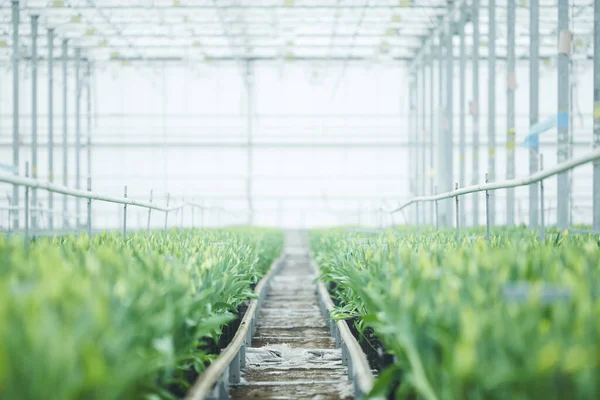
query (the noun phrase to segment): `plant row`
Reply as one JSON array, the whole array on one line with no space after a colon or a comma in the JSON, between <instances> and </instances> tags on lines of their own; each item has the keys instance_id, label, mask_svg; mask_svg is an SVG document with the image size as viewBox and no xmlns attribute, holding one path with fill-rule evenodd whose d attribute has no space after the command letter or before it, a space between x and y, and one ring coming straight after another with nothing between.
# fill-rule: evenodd
<instances>
[{"instance_id":1,"label":"plant row","mask_svg":"<svg viewBox=\"0 0 600 400\"><path fill-rule=\"evenodd\" d=\"M282 251L283 235L277 230L240 228L227 230L175 231L168 233L135 234L125 240L118 234L103 234L90 239L84 236L38 239L26 250L20 240L0 238L0 398L9 400L36 399L149 399L172 398L186 391L191 381L211 360L210 343L217 341L223 326L233 319L239 306L254 295L252 289Z\"/></svg>"},{"instance_id":2,"label":"plant row","mask_svg":"<svg viewBox=\"0 0 600 400\"><path fill-rule=\"evenodd\" d=\"M453 232L419 235L396 231L368 235L341 229L313 231L310 240L321 274L339 305L334 316L339 319L360 319L359 330L372 329L394 360L391 366L380 373L372 394L387 394L399 399L423 398L427 400L456 399L589 399L600 396L600 249L597 237L553 233L541 242L536 232L515 228L503 230L488 242L476 232L467 233L457 242Z\"/></svg>"}]
</instances>

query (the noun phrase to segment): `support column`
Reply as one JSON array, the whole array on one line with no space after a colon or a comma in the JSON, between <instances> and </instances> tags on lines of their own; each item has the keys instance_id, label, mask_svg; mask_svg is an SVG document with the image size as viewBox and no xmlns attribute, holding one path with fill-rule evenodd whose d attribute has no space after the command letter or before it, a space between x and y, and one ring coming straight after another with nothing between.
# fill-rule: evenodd
<instances>
[{"instance_id":1,"label":"support column","mask_svg":"<svg viewBox=\"0 0 600 400\"><path fill-rule=\"evenodd\" d=\"M515 60L515 33L516 5L514 0L509 0L507 4L507 102L507 132L506 155L506 175L507 179L511 179L515 177L515 147L516 143L515 118L515 97L516 83ZM515 207L515 188L509 188L506 194L506 225L510 226L514 225L515 215L514 217Z\"/></svg>"},{"instance_id":2,"label":"support column","mask_svg":"<svg viewBox=\"0 0 600 400\"><path fill-rule=\"evenodd\" d=\"M426 195L427 191L426 187L427 181L426 174L427 152L427 138L428 134L426 108L426 90L427 84L426 71L427 59L425 54L421 61L421 83L422 81L421 90L421 124L422 124L420 132L421 132L421 169L420 191L421 195ZM422 223L426 225L426 217L425 206L423 205L421 216Z\"/></svg>"},{"instance_id":3,"label":"support column","mask_svg":"<svg viewBox=\"0 0 600 400\"><path fill-rule=\"evenodd\" d=\"M68 112L68 42L65 38L62 43L62 47L63 87L63 139L62 147L63 165L63 177L62 182L64 186L68 186L68 118L67 120ZM68 197L63 194L63 228L68 228L69 224L67 213L68 211Z\"/></svg>"},{"instance_id":4,"label":"support column","mask_svg":"<svg viewBox=\"0 0 600 400\"><path fill-rule=\"evenodd\" d=\"M87 99L86 103L87 107L87 142L86 146L87 154L87 177L91 178L92 174L92 145L91 141L92 129L92 111L91 80L92 82L91 73L91 64L88 59L86 67L86 91Z\"/></svg>"},{"instance_id":5,"label":"support column","mask_svg":"<svg viewBox=\"0 0 600 400\"><path fill-rule=\"evenodd\" d=\"M76 131L75 155L76 167L75 185L76 189L80 189L81 177L81 99L82 95L81 72L80 73L81 65L81 48L75 48L75 73L76 95L76 111L75 115ZM76 198L76 226L77 228L81 227L80 219L81 203L79 198Z\"/></svg>"},{"instance_id":6,"label":"support column","mask_svg":"<svg viewBox=\"0 0 600 400\"><path fill-rule=\"evenodd\" d=\"M489 23L488 46L488 124L487 128L488 132L488 179L490 183L496 181L495 164L496 140L496 133L495 119L496 105L495 103L496 97L496 21L495 10L496 12L496 4L495 0L489 0L488 9ZM491 192L489 203L490 225L495 225L495 194Z\"/></svg>"},{"instance_id":7,"label":"support column","mask_svg":"<svg viewBox=\"0 0 600 400\"><path fill-rule=\"evenodd\" d=\"M50 28L48 31L48 173L50 183L54 182L54 127L53 120L54 109L53 105L54 101L53 88L53 61L54 29ZM48 206L49 210L48 227L51 231L54 226L54 199L53 192L48 192Z\"/></svg>"},{"instance_id":8,"label":"support column","mask_svg":"<svg viewBox=\"0 0 600 400\"><path fill-rule=\"evenodd\" d=\"M415 167L415 161L416 157L415 153L416 147L415 145L416 137L415 133L417 129L416 104L416 74L412 68L409 75L409 91L408 95L409 103L409 125L408 167L410 180L409 187L410 197L417 196L416 189L417 179ZM412 211L409 217L409 221L413 222ZM414 221L415 225L417 222L415 219Z\"/></svg>"},{"instance_id":9,"label":"support column","mask_svg":"<svg viewBox=\"0 0 600 400\"><path fill-rule=\"evenodd\" d=\"M445 137L446 132L445 125L446 114L445 109L445 103L446 99L444 95L445 92L444 87L445 83L444 74L444 67L445 63L444 52L444 36L440 34L437 47L439 64L438 65L439 70L438 89L438 119L437 142L437 158L435 174L436 178L436 184L438 193L443 192L445 187L444 184L445 174L444 170L445 166L445 157L447 150L445 147L446 144ZM444 221L439 214L443 213L444 207L440 208L437 221L439 226L444 226Z\"/></svg>"},{"instance_id":10,"label":"support column","mask_svg":"<svg viewBox=\"0 0 600 400\"><path fill-rule=\"evenodd\" d=\"M530 106L529 119L530 128L538 123L539 117L539 19L539 0L530 0L530 70L529 79L530 85L529 102ZM539 217L539 208L538 183L529 186L529 227L537 230ZM530 141L529 156L529 173L533 174L538 171L539 159L539 140L537 136Z\"/></svg>"},{"instance_id":11,"label":"support column","mask_svg":"<svg viewBox=\"0 0 600 400\"><path fill-rule=\"evenodd\" d=\"M569 20L569 0L558 0L558 22L559 44L557 61L558 75L557 134L557 162L560 163L566 161L569 155L569 90L570 85L569 78L569 59L570 43ZM557 175L557 225L559 229L567 229L569 222L569 190L568 173L562 173Z\"/></svg>"},{"instance_id":12,"label":"support column","mask_svg":"<svg viewBox=\"0 0 600 400\"><path fill-rule=\"evenodd\" d=\"M11 4L12 8L13 37L12 56L13 93L13 140L12 144L13 156L13 164L15 167L15 175L17 175L20 168L19 151L20 151L19 144L19 0L12 0ZM13 230L19 229L19 212L18 207L20 206L19 197L19 187L13 184L12 206L18 208L12 212L13 222Z\"/></svg>"},{"instance_id":13,"label":"support column","mask_svg":"<svg viewBox=\"0 0 600 400\"><path fill-rule=\"evenodd\" d=\"M435 166L434 152L435 122L434 116L435 112L434 85L434 65L435 59L433 49L433 43L429 50L429 82L430 80L429 89L429 143L429 181L430 183L429 194L433 196L435 183L433 174ZM430 210L430 223L433 227L435 223L434 218L434 206L433 202L429 202Z\"/></svg>"},{"instance_id":14,"label":"support column","mask_svg":"<svg viewBox=\"0 0 600 400\"><path fill-rule=\"evenodd\" d=\"M417 196L421 195L420 190L420 153L421 151L419 143L419 136L421 119L420 98L422 94L420 89L421 85L419 70L421 61L419 61L414 67L413 73L414 79L414 117L415 119L414 124L413 137L414 137L412 149L414 156L413 160L414 164L414 173L415 177L414 194ZM420 224L420 215L416 214L415 216L417 225Z\"/></svg>"},{"instance_id":15,"label":"support column","mask_svg":"<svg viewBox=\"0 0 600 400\"><path fill-rule=\"evenodd\" d=\"M37 157L37 146L38 142L37 131L37 114L38 110L37 97L37 80L38 76L37 61L38 56L37 51L38 21L38 15L31 15L31 31L32 49L31 72L32 79L31 86L32 90L31 105L31 120L32 142L31 148L32 154L32 178L37 180L37 166L38 162ZM33 207L37 207L37 189L32 187L31 194L31 204ZM36 230L38 223L37 218L37 213L33 211L31 218L31 227Z\"/></svg>"},{"instance_id":16,"label":"support column","mask_svg":"<svg viewBox=\"0 0 600 400\"><path fill-rule=\"evenodd\" d=\"M454 81L453 76L453 22L449 21L446 30L446 84L447 92L445 93L446 97L445 123L446 127L445 134L445 145L444 181L441 187L443 192L448 192L454 190L453 169L453 151L454 147L453 140L453 85ZM443 201L441 217L445 226L452 226L454 210L453 205L453 201L450 199Z\"/></svg>"},{"instance_id":17,"label":"support column","mask_svg":"<svg viewBox=\"0 0 600 400\"><path fill-rule=\"evenodd\" d=\"M472 0L471 18L473 27L472 72L472 100L470 110L472 117L472 179L471 183L474 185L479 183L479 134L480 130L479 121L479 53L480 38L479 15L480 0ZM473 226L479 226L479 194L476 192L472 194Z\"/></svg>"},{"instance_id":18,"label":"support column","mask_svg":"<svg viewBox=\"0 0 600 400\"><path fill-rule=\"evenodd\" d=\"M593 140L594 148L600 147L600 28L597 22L594 26L594 59L593 63L594 79L594 127ZM596 234L600 232L600 161L596 160L593 165L593 230ZM594 21L600 21L600 0L594 0Z\"/></svg>"},{"instance_id":19,"label":"support column","mask_svg":"<svg viewBox=\"0 0 600 400\"><path fill-rule=\"evenodd\" d=\"M254 221L254 212L252 194L253 172L253 89L254 79L251 62L246 60L246 70L245 81L247 97L247 173L246 188L247 194L248 216L248 225L253 225Z\"/></svg>"},{"instance_id":20,"label":"support column","mask_svg":"<svg viewBox=\"0 0 600 400\"><path fill-rule=\"evenodd\" d=\"M460 9L459 33L460 41L459 90L459 150L459 188L466 187L466 138L465 140L466 130L466 58L465 27L466 19L466 5L462 5ZM466 226L465 201L459 201L460 226Z\"/></svg>"}]
</instances>

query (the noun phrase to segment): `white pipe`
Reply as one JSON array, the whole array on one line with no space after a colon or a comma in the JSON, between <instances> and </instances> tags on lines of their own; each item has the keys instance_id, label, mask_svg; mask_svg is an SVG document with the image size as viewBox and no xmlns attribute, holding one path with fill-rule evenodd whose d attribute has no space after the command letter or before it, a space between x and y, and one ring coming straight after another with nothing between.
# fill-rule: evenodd
<instances>
[{"instance_id":1,"label":"white pipe","mask_svg":"<svg viewBox=\"0 0 600 400\"><path fill-rule=\"evenodd\" d=\"M469 186L456 190L432 196L424 196L416 197L403 204L399 207L389 212L393 213L397 212L405 208L414 203L422 202L437 201L451 198L462 195L490 190L506 189L524 186L539 182L547 178L567 171L579 166L596 160L600 160L600 148L599 148L581 157L575 158L563 163L558 164L551 168L543 170L524 178L519 178L496 182Z\"/></svg>"}]
</instances>

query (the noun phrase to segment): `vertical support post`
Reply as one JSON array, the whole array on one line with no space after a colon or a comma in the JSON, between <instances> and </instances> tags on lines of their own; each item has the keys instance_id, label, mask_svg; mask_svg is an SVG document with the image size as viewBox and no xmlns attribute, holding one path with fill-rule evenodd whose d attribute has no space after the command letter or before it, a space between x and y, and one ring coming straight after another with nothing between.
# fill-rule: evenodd
<instances>
[{"instance_id":1,"label":"vertical support post","mask_svg":"<svg viewBox=\"0 0 600 400\"><path fill-rule=\"evenodd\" d=\"M529 80L530 84L529 103L529 124L531 128L538 123L539 115L539 17L539 0L530 0L530 55L529 59L530 69ZM529 225L530 229L536 229L538 225L539 210L538 209L538 184L531 184L529 187ZM537 136L531 138L529 150L529 173L534 175L538 170L539 140Z\"/></svg>"},{"instance_id":2,"label":"vertical support post","mask_svg":"<svg viewBox=\"0 0 600 400\"><path fill-rule=\"evenodd\" d=\"M479 24L479 16L480 0L472 0L471 18L473 26L472 71L472 100L470 112L472 116L472 179L471 183L474 185L478 183L479 175L479 135L480 131L479 120L479 50L480 43ZM472 193L473 221L473 226L479 226L479 192Z\"/></svg>"},{"instance_id":3,"label":"vertical support post","mask_svg":"<svg viewBox=\"0 0 600 400\"><path fill-rule=\"evenodd\" d=\"M496 148L496 123L495 119L496 107L496 18L496 0L488 0L488 21L489 26L488 35L488 124L487 128L488 134L488 181L494 182L496 178L495 158ZM486 192L488 206L487 226L495 224L495 198L489 198L489 192Z\"/></svg>"},{"instance_id":4,"label":"vertical support post","mask_svg":"<svg viewBox=\"0 0 600 400\"><path fill-rule=\"evenodd\" d=\"M68 107L68 42L65 38L62 43L62 50L63 94L63 141L62 145L63 167L63 186L68 186ZM63 194L63 228L67 228L69 224L67 215L68 209L68 197Z\"/></svg>"},{"instance_id":5,"label":"vertical support post","mask_svg":"<svg viewBox=\"0 0 600 400\"><path fill-rule=\"evenodd\" d=\"M13 126L13 140L12 144L13 160L13 164L15 168L15 175L18 175L18 168L20 164L19 155L20 150L19 127L19 0L12 0L12 10L13 38L12 49L12 64L13 86ZM13 220L13 230L19 230L19 185L13 185L12 205L14 207L12 216Z\"/></svg>"},{"instance_id":6,"label":"vertical support post","mask_svg":"<svg viewBox=\"0 0 600 400\"><path fill-rule=\"evenodd\" d=\"M419 206L419 202L417 202L415 203L416 209L416 214L417 228L417 232L420 233L420 223Z\"/></svg>"},{"instance_id":7,"label":"vertical support post","mask_svg":"<svg viewBox=\"0 0 600 400\"><path fill-rule=\"evenodd\" d=\"M184 221L184 209L185 205L183 204L182 204L181 209L180 207L181 217L180 228L183 229ZM185 202L185 200L182 196L182 203L186 203Z\"/></svg>"},{"instance_id":8,"label":"vertical support post","mask_svg":"<svg viewBox=\"0 0 600 400\"><path fill-rule=\"evenodd\" d=\"M445 162L443 165L444 178L443 179L443 191L452 191L453 173L453 152L454 148L453 139L453 108L454 99L453 86L454 82L453 73L454 60L453 53L453 21L450 20L446 28L446 70L446 104L445 123L446 127L444 148L445 154ZM449 227L452 225L452 219L453 213L452 200L444 200L444 210L445 220L444 224Z\"/></svg>"},{"instance_id":9,"label":"vertical support post","mask_svg":"<svg viewBox=\"0 0 600 400\"><path fill-rule=\"evenodd\" d=\"M434 176L433 174L435 166L434 151L435 124L434 115L435 105L434 100L434 63L435 59L432 48L430 48L429 57L429 79L430 83L429 87L430 105L429 110L430 118L429 122L430 126L429 130L430 134L429 150L430 154L429 165L430 169L429 173L430 187L430 194L434 194ZM433 227L434 221L434 207L433 203L430 203L430 223Z\"/></svg>"},{"instance_id":10,"label":"vertical support post","mask_svg":"<svg viewBox=\"0 0 600 400\"><path fill-rule=\"evenodd\" d=\"M445 157L447 150L445 147L445 128L444 124L446 116L445 110L444 83L444 46L443 35L441 32L438 41L438 66L439 70L438 87L438 118L437 141L437 148L436 177L436 191L440 188L443 192L443 189L447 183L444 182L445 176L444 170L445 166ZM439 206L436 201L436 207L439 207L436 211L436 225L440 225ZM440 224L445 225L442 220Z\"/></svg>"},{"instance_id":11,"label":"vertical support post","mask_svg":"<svg viewBox=\"0 0 600 400\"><path fill-rule=\"evenodd\" d=\"M167 228L168 218L169 210L165 211L165 215L164 230L165 238L167 233ZM167 193L167 197L166 206L167 210L169 208L170 200L170 195L171 194Z\"/></svg>"},{"instance_id":12,"label":"vertical support post","mask_svg":"<svg viewBox=\"0 0 600 400\"><path fill-rule=\"evenodd\" d=\"M149 235L150 228L151 216L152 209L150 207L148 210L147 227L147 234ZM152 204L153 198L153 189L152 191L151 189L149 202Z\"/></svg>"},{"instance_id":13,"label":"vertical support post","mask_svg":"<svg viewBox=\"0 0 600 400\"><path fill-rule=\"evenodd\" d=\"M53 88L54 84L53 79L53 61L54 29L50 28L47 33L48 47L48 174L50 183L54 183L54 112L54 97ZM49 213L48 226L51 231L54 225L54 197L53 192L48 192L48 201Z\"/></svg>"},{"instance_id":14,"label":"vertical support post","mask_svg":"<svg viewBox=\"0 0 600 400\"><path fill-rule=\"evenodd\" d=\"M416 172L414 169L416 156L415 152L416 148L415 144L416 138L416 128L417 124L416 109L416 75L413 70L411 70L409 80L409 117L410 119L409 124L410 134L409 139L410 143L409 148L409 153L408 168L410 179L409 191L412 196L417 196L416 190L417 180ZM409 223L412 223L412 215L409 213Z\"/></svg>"},{"instance_id":15,"label":"vertical support post","mask_svg":"<svg viewBox=\"0 0 600 400\"><path fill-rule=\"evenodd\" d=\"M252 65L250 61L246 61L246 72L245 77L247 108L247 179L246 186L248 210L248 224L253 226L254 218L254 214L252 194L253 170L253 82L254 78L253 76Z\"/></svg>"},{"instance_id":16,"label":"vertical support post","mask_svg":"<svg viewBox=\"0 0 600 400\"><path fill-rule=\"evenodd\" d=\"M459 107L459 180L460 187L466 186L466 101L466 47L465 34L466 12L466 5L462 5L460 9L459 35L460 39L459 87L460 96L459 97L460 102ZM461 224L465 225L465 219L464 204L460 203L461 208L460 212ZM458 214L459 210L454 211Z\"/></svg>"},{"instance_id":17,"label":"vertical support post","mask_svg":"<svg viewBox=\"0 0 600 400\"><path fill-rule=\"evenodd\" d=\"M545 226L544 191L544 184L542 179L540 182L540 236L541 240L544 240L546 235L545 232ZM543 155L541 154L540 153L539 158L540 165L539 168L541 172L543 169Z\"/></svg>"},{"instance_id":18,"label":"vertical support post","mask_svg":"<svg viewBox=\"0 0 600 400\"><path fill-rule=\"evenodd\" d=\"M39 15L31 15L31 44L32 48L31 71L31 76L32 80L31 85L32 92L31 103L31 128L32 140L31 146L32 158L31 157L32 167L31 175L33 179L37 179L37 172L38 162L37 158L38 152L38 141L37 120L38 114L37 94L38 90L37 86L38 76L38 60L37 47L38 25ZM32 205L37 206L37 188L31 188ZM31 225L34 230L37 228L37 217L35 212L33 212L31 218Z\"/></svg>"},{"instance_id":19,"label":"vertical support post","mask_svg":"<svg viewBox=\"0 0 600 400\"><path fill-rule=\"evenodd\" d=\"M459 197L457 194L455 197L455 202L456 222L455 220L456 226L456 240L458 243L458 241L460 237L460 220L459 201ZM455 190L458 190L459 186L459 182L455 182Z\"/></svg>"},{"instance_id":20,"label":"vertical support post","mask_svg":"<svg viewBox=\"0 0 600 400\"><path fill-rule=\"evenodd\" d=\"M425 54L421 62L421 96L421 112L422 122L421 133L422 137L421 144L421 168L420 191L421 195L426 195L426 190L427 181L426 174L427 152L427 137L428 133L427 124L426 105L427 107L426 98L426 63L427 59ZM426 224L426 218L425 205L423 205L423 212L421 217L423 224Z\"/></svg>"},{"instance_id":21,"label":"vertical support post","mask_svg":"<svg viewBox=\"0 0 600 400\"><path fill-rule=\"evenodd\" d=\"M507 132L506 155L506 175L507 179L513 179L515 176L515 147L516 143L515 118L515 92L516 88L515 53L515 33L516 5L514 0L507 2L507 98ZM515 210L515 188L508 188L506 194L506 225L510 226L514 225L515 218L514 214Z\"/></svg>"},{"instance_id":22,"label":"vertical support post","mask_svg":"<svg viewBox=\"0 0 600 400\"><path fill-rule=\"evenodd\" d=\"M491 240L490 227L491 223L491 219L490 215L491 211L490 204L490 199L489 190L485 191L486 214L486 237L489 243ZM485 178L486 185L489 181L489 176L487 172Z\"/></svg>"},{"instance_id":23,"label":"vertical support post","mask_svg":"<svg viewBox=\"0 0 600 400\"><path fill-rule=\"evenodd\" d=\"M438 205L438 201L436 200L434 201L435 219L435 226L437 232L439 229L439 220ZM437 185L434 189L434 195L437 195Z\"/></svg>"},{"instance_id":24,"label":"vertical support post","mask_svg":"<svg viewBox=\"0 0 600 400\"><path fill-rule=\"evenodd\" d=\"M238 384L240 381L240 352L238 352L235 356L231 362L229 366L229 383L232 384Z\"/></svg>"},{"instance_id":25,"label":"vertical support post","mask_svg":"<svg viewBox=\"0 0 600 400\"><path fill-rule=\"evenodd\" d=\"M193 230L195 227L195 209L196 207L194 199L192 197L191 212L191 226Z\"/></svg>"},{"instance_id":26,"label":"vertical support post","mask_svg":"<svg viewBox=\"0 0 600 400\"><path fill-rule=\"evenodd\" d=\"M87 203L87 220L88 236L91 241L92 231L92 202L91 198L88 198ZM88 192L91 192L92 188L91 183L91 178L89 175L87 178L87 188Z\"/></svg>"},{"instance_id":27,"label":"vertical support post","mask_svg":"<svg viewBox=\"0 0 600 400\"><path fill-rule=\"evenodd\" d=\"M76 129L76 137L75 152L76 170L75 185L76 189L80 189L81 173L81 96L82 92L81 75L80 71L81 67L81 48L75 48L75 73L76 95L76 111L75 115ZM78 228L80 225L80 199L76 197L76 224Z\"/></svg>"},{"instance_id":28,"label":"vertical support post","mask_svg":"<svg viewBox=\"0 0 600 400\"><path fill-rule=\"evenodd\" d=\"M569 67L569 56L571 39L569 30L569 0L558 0L558 29L559 37L557 61L558 73L557 136L557 163L565 162L569 156L569 90L570 86ZM569 211L569 190L568 173L564 172L557 175L557 189L559 194L557 200L557 225L559 229L565 229L568 227Z\"/></svg>"},{"instance_id":29,"label":"vertical support post","mask_svg":"<svg viewBox=\"0 0 600 400\"><path fill-rule=\"evenodd\" d=\"M420 60L415 66L413 71L414 77L414 87L413 91L414 109L414 114L413 147L413 158L415 175L415 181L414 192L415 196L419 196L421 193L419 190L420 186L419 182L421 173L421 168L419 164L419 158L421 155L421 150L419 144L419 136L421 120L421 110L419 109L421 92L421 82L419 82L419 70L421 62ZM416 223L419 224L418 217L418 214Z\"/></svg>"},{"instance_id":30,"label":"vertical support post","mask_svg":"<svg viewBox=\"0 0 600 400\"><path fill-rule=\"evenodd\" d=\"M594 148L600 147L600 26L596 23L594 26L594 58L593 65L594 83L594 112L593 116L594 120L593 144ZM600 233L600 159L593 162L593 218L592 229L595 234ZM594 21L600 21L600 0L594 0Z\"/></svg>"},{"instance_id":31,"label":"vertical support post","mask_svg":"<svg viewBox=\"0 0 600 400\"><path fill-rule=\"evenodd\" d=\"M124 210L123 217L123 238L126 239L127 233L127 204L124 204L123 209ZM124 198L127 199L127 187L125 184L124 191Z\"/></svg>"},{"instance_id":32,"label":"vertical support post","mask_svg":"<svg viewBox=\"0 0 600 400\"><path fill-rule=\"evenodd\" d=\"M25 239L24 237L25 243L25 248L28 249L29 247L29 230L30 222L29 218L30 210L30 205L29 196L30 190L29 186L25 186ZM26 162L25 171L25 175L28 179L29 175L29 162Z\"/></svg>"},{"instance_id":33,"label":"vertical support post","mask_svg":"<svg viewBox=\"0 0 600 400\"><path fill-rule=\"evenodd\" d=\"M86 103L87 109L86 117L87 121L87 142L86 146L87 154L87 175L91 177L92 173L92 145L91 141L92 129L92 107L91 84L91 63L88 59L86 67L86 91L87 99Z\"/></svg>"}]
</instances>

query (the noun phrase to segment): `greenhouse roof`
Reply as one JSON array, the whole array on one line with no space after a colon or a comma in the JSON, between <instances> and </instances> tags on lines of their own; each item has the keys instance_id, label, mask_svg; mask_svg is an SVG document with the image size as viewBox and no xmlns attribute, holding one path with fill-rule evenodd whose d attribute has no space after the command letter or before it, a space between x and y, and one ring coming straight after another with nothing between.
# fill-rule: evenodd
<instances>
[{"instance_id":1,"label":"greenhouse roof","mask_svg":"<svg viewBox=\"0 0 600 400\"><path fill-rule=\"evenodd\" d=\"M31 55L31 16L39 15L38 52L43 58L47 53L47 28L54 28L56 40L68 39L70 49L81 48L83 57L93 60L123 61L254 60L413 60L433 33L438 31L448 20L454 21L459 28L464 21L468 56L472 47L472 26L468 23L470 4L466 4L462 20L460 11L463 1L449 5L445 0L20 0L19 40L22 58ZM591 0L571 0L570 10L575 52L582 58L590 57L592 49L593 15ZM556 54L557 32L557 7L555 1L540 0L540 53L542 57L552 57ZM11 57L12 35L12 0L0 0L0 59L7 60ZM524 0L517 3L516 51L519 58L526 58L529 50L529 0ZM496 45L498 58L506 55L506 0L496 1L497 38ZM487 55L488 27L487 0L483 1L480 16L480 54L484 59ZM457 48L459 38L455 35L454 43Z\"/></svg>"}]
</instances>

